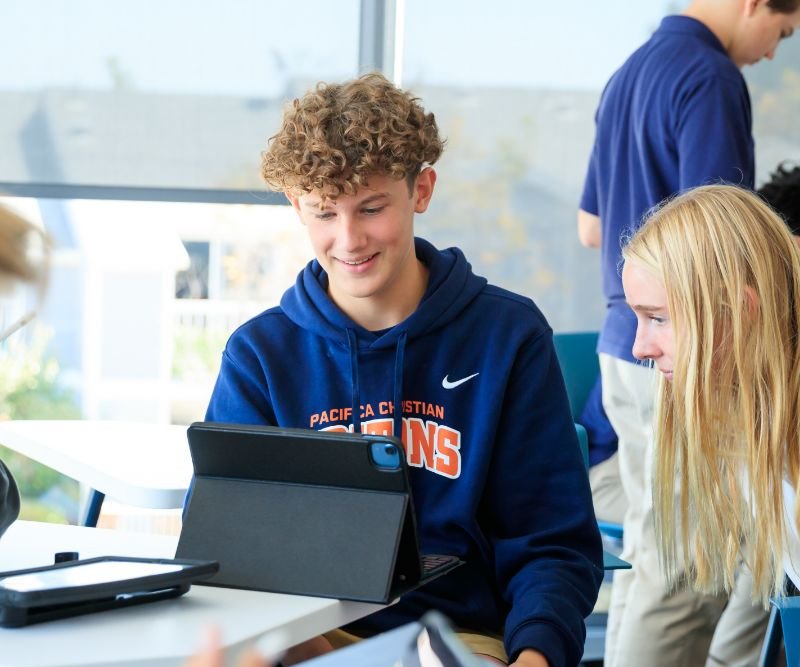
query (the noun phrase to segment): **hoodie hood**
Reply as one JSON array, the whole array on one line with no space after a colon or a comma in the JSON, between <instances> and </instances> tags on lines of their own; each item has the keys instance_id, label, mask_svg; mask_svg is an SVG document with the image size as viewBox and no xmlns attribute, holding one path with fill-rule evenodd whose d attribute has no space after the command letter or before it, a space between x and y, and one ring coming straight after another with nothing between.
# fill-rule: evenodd
<instances>
[{"instance_id":1,"label":"hoodie hood","mask_svg":"<svg viewBox=\"0 0 800 667\"><path fill-rule=\"evenodd\" d=\"M467 307L486 285L486 278L475 276L461 250L453 248L440 251L423 239L415 238L416 257L425 264L429 271L428 285L422 299L416 309L406 320L391 328L377 333L370 332L354 322L331 301L327 293L328 277L316 259L310 262L299 275L294 287L286 291L280 304L286 316L300 327L348 348L350 362L352 415L358 415L361 402L359 363L359 352L395 348L393 376L394 434L401 434L404 361L407 341L426 334L446 325Z\"/></svg>"},{"instance_id":2,"label":"hoodie hood","mask_svg":"<svg viewBox=\"0 0 800 667\"><path fill-rule=\"evenodd\" d=\"M395 326L378 334L368 331L354 322L331 301L327 294L328 276L316 259L310 262L298 276L295 285L283 295L280 305L285 315L299 326L320 336L336 341L345 346L354 344L347 331L353 332L359 349L379 349L396 346L401 336L412 339L445 326L467 307L486 285L486 279L475 275L461 250L457 248L439 250L423 239L415 238L416 257L429 269L428 286L418 307L407 319Z\"/></svg>"}]
</instances>

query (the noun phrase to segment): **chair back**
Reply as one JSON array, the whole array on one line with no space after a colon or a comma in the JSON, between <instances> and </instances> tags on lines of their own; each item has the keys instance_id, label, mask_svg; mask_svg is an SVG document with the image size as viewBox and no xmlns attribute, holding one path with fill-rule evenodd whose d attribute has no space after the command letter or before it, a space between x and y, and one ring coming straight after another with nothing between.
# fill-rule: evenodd
<instances>
[{"instance_id":1,"label":"chair back","mask_svg":"<svg viewBox=\"0 0 800 667\"><path fill-rule=\"evenodd\" d=\"M574 424L584 464L588 471L589 465L588 435L585 428L579 423L575 422Z\"/></svg>"},{"instance_id":2,"label":"chair back","mask_svg":"<svg viewBox=\"0 0 800 667\"><path fill-rule=\"evenodd\" d=\"M598 332L594 331L580 332L555 333L553 338L557 356L562 371L574 420L578 418L583 407L600 371L596 349L598 337Z\"/></svg>"},{"instance_id":3,"label":"chair back","mask_svg":"<svg viewBox=\"0 0 800 667\"><path fill-rule=\"evenodd\" d=\"M758 665L762 667L776 667L784 664L788 666L800 665L800 596L792 596L788 597L771 599L772 609ZM783 646L785 653L785 663L781 658L781 639L783 639Z\"/></svg>"}]
</instances>

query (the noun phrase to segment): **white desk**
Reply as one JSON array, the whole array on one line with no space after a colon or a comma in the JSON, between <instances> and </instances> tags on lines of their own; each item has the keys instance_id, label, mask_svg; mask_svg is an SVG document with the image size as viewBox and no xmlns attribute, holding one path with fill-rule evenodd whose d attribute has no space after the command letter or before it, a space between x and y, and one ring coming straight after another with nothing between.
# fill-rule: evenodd
<instances>
[{"instance_id":1,"label":"white desk","mask_svg":"<svg viewBox=\"0 0 800 667\"><path fill-rule=\"evenodd\" d=\"M33 459L83 483L95 490L125 504L154 509L181 508L192 474L192 468L185 426L149 423L81 420L13 420L0 423L0 444Z\"/></svg>"},{"instance_id":2,"label":"white desk","mask_svg":"<svg viewBox=\"0 0 800 667\"><path fill-rule=\"evenodd\" d=\"M179 665L200 646L204 632L212 624L219 626L228 661L258 638L274 639L279 648L285 648L379 610L378 605L319 598L276 594L194 585L187 594L179 598L11 629L0 628L0 667L66 667L110 665L117 667L162 667ZM81 558L109 555L128 555L144 557L173 557L177 538L90 528L17 521L0 540L0 571L51 564L54 552L78 550Z\"/></svg>"}]
</instances>

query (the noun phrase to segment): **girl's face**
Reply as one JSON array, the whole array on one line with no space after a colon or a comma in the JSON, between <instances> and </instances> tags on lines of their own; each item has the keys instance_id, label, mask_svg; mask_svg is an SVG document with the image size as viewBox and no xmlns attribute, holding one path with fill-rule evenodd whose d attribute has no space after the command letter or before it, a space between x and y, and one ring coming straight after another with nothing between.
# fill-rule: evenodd
<instances>
[{"instance_id":1,"label":"girl's face","mask_svg":"<svg viewBox=\"0 0 800 667\"><path fill-rule=\"evenodd\" d=\"M637 316L637 331L632 353L639 360L652 360L660 372L664 374L667 380L672 381L674 361L674 332L668 308L665 288L654 274L635 261L625 261L622 273L622 280L627 302Z\"/></svg>"}]
</instances>

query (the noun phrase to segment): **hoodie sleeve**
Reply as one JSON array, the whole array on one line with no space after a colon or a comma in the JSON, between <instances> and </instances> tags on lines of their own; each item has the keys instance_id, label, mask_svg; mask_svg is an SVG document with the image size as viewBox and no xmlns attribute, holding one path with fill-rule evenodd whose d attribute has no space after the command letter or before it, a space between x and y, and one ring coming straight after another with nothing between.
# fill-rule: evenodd
<instances>
[{"instance_id":1,"label":"hoodie sleeve","mask_svg":"<svg viewBox=\"0 0 800 667\"><path fill-rule=\"evenodd\" d=\"M0 460L0 537L8 527L18 517L20 506L20 501L18 489L14 479L7 467Z\"/></svg>"},{"instance_id":2,"label":"hoodie sleeve","mask_svg":"<svg viewBox=\"0 0 800 667\"><path fill-rule=\"evenodd\" d=\"M220 370L209 403L205 417L206 421L247 424L276 424L275 416L267 388L267 382L261 361L253 348L232 338L223 354Z\"/></svg>"},{"instance_id":3,"label":"hoodie sleeve","mask_svg":"<svg viewBox=\"0 0 800 667\"><path fill-rule=\"evenodd\" d=\"M552 667L579 664L585 640L585 618L593 611L603 574L601 540L594 513L587 473L581 456L567 397L552 341L552 333L549 329L520 348L509 380L485 497L488 530L493 546L498 587L510 609L506 620L505 635L506 650L513 661L523 649L532 648L544 654Z\"/></svg>"}]
</instances>

